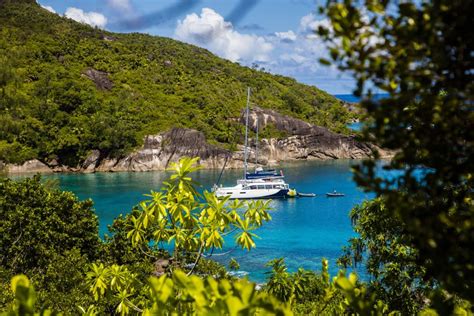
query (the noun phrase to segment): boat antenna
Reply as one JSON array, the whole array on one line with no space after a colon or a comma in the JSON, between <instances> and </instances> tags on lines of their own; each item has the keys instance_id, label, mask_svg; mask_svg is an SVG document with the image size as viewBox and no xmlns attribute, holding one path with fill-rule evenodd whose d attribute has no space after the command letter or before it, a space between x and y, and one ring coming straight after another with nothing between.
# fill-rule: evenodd
<instances>
[{"instance_id":1,"label":"boat antenna","mask_svg":"<svg viewBox=\"0 0 474 316\"><path fill-rule=\"evenodd\" d=\"M256 143L255 147L256 149L255 158L255 162L256 168L258 165L258 138L259 128L259 124L258 115L256 118Z\"/></svg>"},{"instance_id":2,"label":"boat antenna","mask_svg":"<svg viewBox=\"0 0 474 316\"><path fill-rule=\"evenodd\" d=\"M248 87L247 94L246 114L245 136L244 151L244 179L246 179L247 169L247 158L248 152L247 153L248 134L249 112L250 94L251 92L250 87Z\"/></svg>"}]
</instances>

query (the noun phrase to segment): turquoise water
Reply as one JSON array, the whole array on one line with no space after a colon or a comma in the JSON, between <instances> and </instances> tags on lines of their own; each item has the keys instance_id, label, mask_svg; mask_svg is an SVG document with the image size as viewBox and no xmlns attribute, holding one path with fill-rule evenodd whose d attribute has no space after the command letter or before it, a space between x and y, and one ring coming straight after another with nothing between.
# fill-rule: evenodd
<instances>
[{"instance_id":1,"label":"turquoise water","mask_svg":"<svg viewBox=\"0 0 474 316\"><path fill-rule=\"evenodd\" d=\"M354 122L349 124L348 123L347 127L354 131L361 131L362 127L362 122Z\"/></svg>"},{"instance_id":2,"label":"turquoise water","mask_svg":"<svg viewBox=\"0 0 474 316\"><path fill-rule=\"evenodd\" d=\"M361 98L356 96L352 94L335 94L334 97L347 102L356 103L360 102ZM383 93L373 94L372 99L373 99L377 100L385 98L389 96L389 94L385 93Z\"/></svg>"},{"instance_id":3,"label":"turquoise water","mask_svg":"<svg viewBox=\"0 0 474 316\"><path fill-rule=\"evenodd\" d=\"M273 219L256 232L262 238L257 240L257 248L249 252L236 249L232 245L232 239L228 240L226 250L234 250L228 255L214 258L226 265L232 256L240 263L242 275L248 274L250 279L257 282L265 281L265 263L274 258L284 257L290 271L294 271L299 267L315 270L319 270L321 266L321 258L327 258L330 262L331 272L336 274L337 268L335 262L341 254L341 249L354 234L348 215L352 207L370 196L358 189L352 179L350 166L355 162L340 160L324 162L303 162L295 164L287 164L280 167L284 170L287 182L299 192L316 193L318 197L281 200L275 200L271 202L272 209L271 214ZM162 182L169 174L165 172L154 172L132 173L118 173L74 174L55 174L44 177L58 179L62 189L74 192L82 199L92 198L95 204L95 208L100 224L100 231L102 235L107 232L107 227L117 215L126 213L141 200L146 198L142 196L152 190L159 190ZM194 178L202 184L201 189L210 188L219 175L219 170L203 170L196 173ZM224 173L222 181L224 185L233 185L236 179L241 176L241 170L229 170ZM327 198L323 193L335 190L347 194L341 198Z\"/></svg>"},{"instance_id":4,"label":"turquoise water","mask_svg":"<svg viewBox=\"0 0 474 316\"><path fill-rule=\"evenodd\" d=\"M336 94L335 97L346 102L357 103L361 101L361 97L357 97L352 94ZM347 125L349 128L355 131L361 131L363 122L355 122ZM376 100L377 100L385 98L389 96L389 94L382 93L384 94L376 94L371 97Z\"/></svg>"}]
</instances>

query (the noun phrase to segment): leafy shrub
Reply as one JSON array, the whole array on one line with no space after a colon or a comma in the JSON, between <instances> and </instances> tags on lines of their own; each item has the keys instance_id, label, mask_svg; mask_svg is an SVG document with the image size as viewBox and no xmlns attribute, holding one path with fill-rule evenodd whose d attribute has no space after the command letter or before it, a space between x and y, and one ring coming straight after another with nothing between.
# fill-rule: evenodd
<instances>
[{"instance_id":1,"label":"leafy shrub","mask_svg":"<svg viewBox=\"0 0 474 316\"><path fill-rule=\"evenodd\" d=\"M74 194L45 188L40 182L39 175L16 182L10 179L0 179L0 215L2 219L0 223L0 230L2 237L0 241L0 265L15 273L26 273L31 270L42 274L56 255L75 248L89 259L95 259L99 249L98 226L97 216L93 212L91 199L80 202Z\"/></svg>"},{"instance_id":2,"label":"leafy shrub","mask_svg":"<svg viewBox=\"0 0 474 316\"><path fill-rule=\"evenodd\" d=\"M100 250L97 218L92 209L92 202L88 200L81 202L71 193L48 188L41 184L39 176L18 181L7 179L0 179L0 215L2 219L0 223L0 256L1 286L6 286L8 279L16 274L27 274L31 276L31 282L41 289L37 297L40 304L52 307L59 311L76 312L76 304L87 302L87 288L81 286L87 264L98 257ZM9 302L0 300L1 306Z\"/></svg>"},{"instance_id":3,"label":"leafy shrub","mask_svg":"<svg viewBox=\"0 0 474 316\"><path fill-rule=\"evenodd\" d=\"M37 157L36 151L28 147L16 142L10 143L4 140L0 140L0 161L5 161L3 162L17 164Z\"/></svg>"}]
</instances>

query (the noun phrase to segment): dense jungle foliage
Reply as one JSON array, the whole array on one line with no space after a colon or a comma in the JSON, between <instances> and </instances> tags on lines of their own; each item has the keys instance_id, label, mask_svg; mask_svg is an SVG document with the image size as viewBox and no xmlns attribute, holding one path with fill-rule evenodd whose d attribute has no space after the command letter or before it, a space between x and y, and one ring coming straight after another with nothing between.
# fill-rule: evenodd
<instances>
[{"instance_id":1,"label":"dense jungle foliage","mask_svg":"<svg viewBox=\"0 0 474 316\"><path fill-rule=\"evenodd\" d=\"M86 157L90 149L99 149L103 155L121 155L140 145L144 135L166 131L172 127L189 127L204 132L209 142L230 148L237 143L241 143L242 127L238 122L241 110L245 107L246 89L252 87L252 103L340 132L347 131L345 126L351 115L337 99L318 89L298 83L293 79L242 66L216 57L207 50L166 38L141 34L117 34L90 27L49 12L32 1L5 1L0 7L0 160L17 163L33 158L48 162L54 160L65 165L75 166ZM262 137L279 136L278 131L262 130Z\"/></svg>"}]
</instances>

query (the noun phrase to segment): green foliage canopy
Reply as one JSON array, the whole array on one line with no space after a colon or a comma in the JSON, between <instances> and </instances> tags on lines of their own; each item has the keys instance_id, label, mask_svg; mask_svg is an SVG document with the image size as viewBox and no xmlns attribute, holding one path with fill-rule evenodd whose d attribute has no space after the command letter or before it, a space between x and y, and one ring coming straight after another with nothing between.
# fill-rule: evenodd
<instances>
[{"instance_id":1,"label":"green foliage canopy","mask_svg":"<svg viewBox=\"0 0 474 316\"><path fill-rule=\"evenodd\" d=\"M210 142L228 148L241 142L242 134L239 118L245 105L244 99L246 87L253 87L252 102L261 107L268 108L337 131L348 131L345 126L352 116L339 100L316 88L297 83L294 79L259 71L218 58L206 50L170 39L140 34L117 34L90 27L49 12L33 2L3 1L0 8L0 125L0 160L17 163L34 157L46 162L54 161L74 167L86 158L90 150L98 149L105 156L119 156L129 152L141 144L144 136L166 131L173 127L186 127L202 131ZM22 150L11 150L12 145ZM269 131L268 136L276 133Z\"/></svg>"},{"instance_id":2,"label":"green foliage canopy","mask_svg":"<svg viewBox=\"0 0 474 316\"><path fill-rule=\"evenodd\" d=\"M98 220L92 209L92 201L88 200L80 202L74 194L45 188L40 182L39 175L32 178L27 178L19 182L8 179L0 179L0 216L2 220L0 224L0 232L2 236L0 240L0 265L15 274L28 272L33 270L40 274L45 272L46 267L55 259L55 255L69 250L76 249L82 254L93 260L97 255L99 243L98 232Z\"/></svg>"},{"instance_id":3,"label":"green foliage canopy","mask_svg":"<svg viewBox=\"0 0 474 316\"><path fill-rule=\"evenodd\" d=\"M346 267L352 267L363 266L370 276L368 287L370 291L377 293L378 298L387 303L390 309L399 311L403 314L415 314L425 307L426 300L435 286L434 282L427 277L425 268L418 263L418 251L411 247L411 237L406 231L402 222L398 219L387 215L386 207L382 198L377 198L371 201L366 201L352 210L350 215L355 231L358 235L350 240L349 246L344 248L344 255L339 259L339 263Z\"/></svg>"},{"instance_id":4,"label":"green foliage canopy","mask_svg":"<svg viewBox=\"0 0 474 316\"><path fill-rule=\"evenodd\" d=\"M330 18L331 28L319 28L319 34L327 41L332 60L343 70L352 72L358 83L355 93L359 95L371 91L369 83L379 91L389 93L388 97L381 100L368 99L362 103L370 122L364 129L364 139L396 151L396 155L384 169L397 171L390 177L381 178L375 171L376 165L372 160L357 168L356 180L363 188L384 196L387 216L398 217L411 238L411 246L419 251L418 262L427 269L426 273L440 282L443 288L474 301L474 253L468 250L474 243L474 206L473 202L474 166L474 112L473 107L474 85L474 60L473 49L474 39L471 35L473 2L464 0L444 1L363 1L363 9L359 1L343 0L330 0L322 11Z\"/></svg>"},{"instance_id":5,"label":"green foliage canopy","mask_svg":"<svg viewBox=\"0 0 474 316\"><path fill-rule=\"evenodd\" d=\"M39 176L18 181L14 181L10 179L0 179L0 244L0 287L6 285L9 279L16 274L26 274L30 276L32 282L42 290L37 295L38 302L56 310L70 313L76 310L75 305L89 302L86 295L87 289L81 286L88 264L99 257L101 244L98 234L98 222L93 210L91 200L81 201L71 192L63 192L56 189L48 188L41 184ZM4 306L9 301L8 291L4 295L0 295L0 306Z\"/></svg>"}]
</instances>

